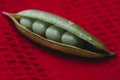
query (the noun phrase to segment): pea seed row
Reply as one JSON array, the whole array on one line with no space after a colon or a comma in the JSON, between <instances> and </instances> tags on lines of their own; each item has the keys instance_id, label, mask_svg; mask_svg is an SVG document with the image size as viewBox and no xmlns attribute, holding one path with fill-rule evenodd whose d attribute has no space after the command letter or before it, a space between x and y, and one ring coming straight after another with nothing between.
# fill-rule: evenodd
<instances>
[{"instance_id":1,"label":"pea seed row","mask_svg":"<svg viewBox=\"0 0 120 80\"><path fill-rule=\"evenodd\" d=\"M47 38L48 39L55 41L64 43L65 44L72 45L76 46L75 45L81 44L84 42L82 40L75 35L67 31L52 24L38 20L36 20L28 18L21 18L20 20L20 24L24 26L30 30L36 33L36 34L40 34L39 35Z\"/></svg>"}]
</instances>

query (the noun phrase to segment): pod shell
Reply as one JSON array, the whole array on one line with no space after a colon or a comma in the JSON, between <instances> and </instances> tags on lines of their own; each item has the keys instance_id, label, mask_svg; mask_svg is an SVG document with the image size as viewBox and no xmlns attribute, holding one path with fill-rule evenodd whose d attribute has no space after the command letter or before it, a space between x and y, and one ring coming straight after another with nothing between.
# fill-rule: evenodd
<instances>
[{"instance_id":1,"label":"pod shell","mask_svg":"<svg viewBox=\"0 0 120 80\"><path fill-rule=\"evenodd\" d=\"M3 14L11 18L15 24L17 29L24 35L30 39L38 43L51 48L54 49L58 50L65 53L76 55L84 57L93 58L100 58L108 56L113 56L114 54L108 51L107 50L103 44L93 36L91 35L82 28L77 25L74 23L70 21L53 14L47 12L35 10L24 10L26 11L22 11L16 14L6 13L8 12L3 12ZM110 54L102 54L94 52L93 52L79 48L77 47L64 44L50 40L38 35L39 34L34 33L26 28L20 24L20 23L16 20L21 18L23 17L27 17L34 18L40 20L42 20L49 23L53 24L74 34L80 38L84 40L89 42L91 44L97 47L98 48L102 49L109 53Z\"/></svg>"}]
</instances>

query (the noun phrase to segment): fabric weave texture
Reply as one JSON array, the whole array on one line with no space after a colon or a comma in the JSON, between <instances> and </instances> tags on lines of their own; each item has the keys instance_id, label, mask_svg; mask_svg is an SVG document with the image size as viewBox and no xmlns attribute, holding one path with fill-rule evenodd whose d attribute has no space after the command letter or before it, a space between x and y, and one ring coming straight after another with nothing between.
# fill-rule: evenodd
<instances>
[{"instance_id":1,"label":"fabric weave texture","mask_svg":"<svg viewBox=\"0 0 120 80\"><path fill-rule=\"evenodd\" d=\"M0 80L120 80L120 26L120 0L0 0L0 76ZM23 10L27 10L25 9L36 9L45 11L53 13L68 19L76 23L82 27L100 40L105 44L108 49L116 54L116 57L105 59L88 59L80 57L68 55L62 53L43 46L37 44L23 36L15 27L13 23L10 19L5 16L1 14L2 11L8 11L6 12L16 13Z\"/></svg>"}]
</instances>

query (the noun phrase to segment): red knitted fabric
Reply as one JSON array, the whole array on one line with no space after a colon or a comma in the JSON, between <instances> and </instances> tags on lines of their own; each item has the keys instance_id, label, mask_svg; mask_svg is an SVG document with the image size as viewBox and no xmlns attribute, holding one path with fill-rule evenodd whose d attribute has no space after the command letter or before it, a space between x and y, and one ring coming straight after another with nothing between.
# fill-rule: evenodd
<instances>
[{"instance_id":1,"label":"red knitted fabric","mask_svg":"<svg viewBox=\"0 0 120 80\"><path fill-rule=\"evenodd\" d=\"M120 80L120 0L0 0L0 80ZM1 14L1 11L5 11L14 13L27 9L36 9L50 12L59 15L68 19L80 25L86 30L95 36L99 39L106 45L109 50L115 53L116 53L116 57L111 58L103 60L96 60L86 59L79 57L72 56L63 54L62 52L55 51L53 50L37 44L26 38L18 32L11 20Z\"/></svg>"}]
</instances>

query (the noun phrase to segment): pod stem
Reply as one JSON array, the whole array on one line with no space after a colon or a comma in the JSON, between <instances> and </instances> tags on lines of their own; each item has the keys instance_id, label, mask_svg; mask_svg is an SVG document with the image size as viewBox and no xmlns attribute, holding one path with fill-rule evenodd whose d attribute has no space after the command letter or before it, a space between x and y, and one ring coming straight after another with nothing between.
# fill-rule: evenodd
<instances>
[{"instance_id":1,"label":"pod stem","mask_svg":"<svg viewBox=\"0 0 120 80\"><path fill-rule=\"evenodd\" d=\"M4 15L9 16L9 13L8 12L2 11L3 16Z\"/></svg>"}]
</instances>

